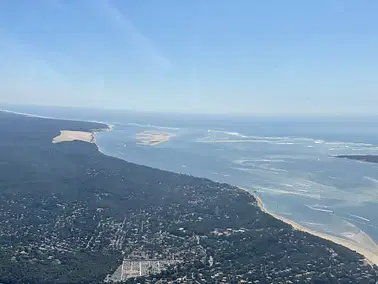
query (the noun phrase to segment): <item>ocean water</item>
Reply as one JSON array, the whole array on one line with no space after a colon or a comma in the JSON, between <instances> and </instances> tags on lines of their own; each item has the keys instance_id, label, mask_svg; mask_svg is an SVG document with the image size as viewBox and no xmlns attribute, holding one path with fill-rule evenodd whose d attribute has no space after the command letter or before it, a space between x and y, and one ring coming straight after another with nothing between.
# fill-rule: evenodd
<instances>
[{"instance_id":1,"label":"ocean water","mask_svg":"<svg viewBox=\"0 0 378 284\"><path fill-rule=\"evenodd\" d=\"M371 117L359 118L270 118L165 114L157 114L117 111L19 106L3 106L4 109L43 116L70 119L102 121L113 125L113 131L97 133L97 144L103 153L137 163L171 171L183 173L228 183L257 191L268 210L288 218L308 228L353 240L368 248L374 247L378 239L378 164L366 163L332 157L338 154L378 154L378 118ZM145 130L155 130L177 134L167 142L154 146L137 145L136 134Z\"/></svg>"}]
</instances>

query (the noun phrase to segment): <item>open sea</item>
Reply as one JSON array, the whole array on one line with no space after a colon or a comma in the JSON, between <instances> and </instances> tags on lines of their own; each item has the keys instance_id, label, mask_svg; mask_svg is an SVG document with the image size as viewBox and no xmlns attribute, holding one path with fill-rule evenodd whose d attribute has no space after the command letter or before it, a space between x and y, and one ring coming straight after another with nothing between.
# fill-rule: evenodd
<instances>
[{"instance_id":1,"label":"open sea","mask_svg":"<svg viewBox=\"0 0 378 284\"><path fill-rule=\"evenodd\" d=\"M99 121L113 125L113 131L97 133L97 144L103 153L136 163L166 170L204 177L257 191L257 195L261 198L268 210L285 217L313 230L353 240L368 248L372 248L378 240L378 164L367 163L343 159L333 158L338 154L378 154L378 117L342 118L301 118L213 116L195 115L139 113L137 112L49 107L7 106L1 108L12 111L56 118ZM154 146L138 145L135 134L147 130L153 130L177 134L167 142ZM367 239L362 232L371 237Z\"/></svg>"}]
</instances>

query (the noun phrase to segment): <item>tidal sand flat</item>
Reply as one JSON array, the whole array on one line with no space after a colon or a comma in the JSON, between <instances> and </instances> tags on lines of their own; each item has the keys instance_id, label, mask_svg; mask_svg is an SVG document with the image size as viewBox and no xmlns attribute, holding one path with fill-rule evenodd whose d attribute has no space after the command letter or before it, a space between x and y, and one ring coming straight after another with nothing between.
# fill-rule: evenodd
<instances>
[{"instance_id":1,"label":"tidal sand flat","mask_svg":"<svg viewBox=\"0 0 378 284\"><path fill-rule=\"evenodd\" d=\"M176 134L165 132L147 130L136 134L136 139L139 140L137 144L153 146L161 143L166 142L171 138L175 136L176 136Z\"/></svg>"}]
</instances>

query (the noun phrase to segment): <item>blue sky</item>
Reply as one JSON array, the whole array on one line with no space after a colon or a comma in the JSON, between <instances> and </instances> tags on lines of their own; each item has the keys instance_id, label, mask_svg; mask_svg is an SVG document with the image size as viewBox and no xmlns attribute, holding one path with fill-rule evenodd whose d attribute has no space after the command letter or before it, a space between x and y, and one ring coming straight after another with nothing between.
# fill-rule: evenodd
<instances>
[{"instance_id":1,"label":"blue sky","mask_svg":"<svg viewBox=\"0 0 378 284\"><path fill-rule=\"evenodd\" d=\"M281 1L227 0L194 0L188 1L166 0L9 0L0 2L0 103L11 103L118 108L141 110L211 113L312 115L337 114L378 114L378 1L304 0Z\"/></svg>"}]
</instances>

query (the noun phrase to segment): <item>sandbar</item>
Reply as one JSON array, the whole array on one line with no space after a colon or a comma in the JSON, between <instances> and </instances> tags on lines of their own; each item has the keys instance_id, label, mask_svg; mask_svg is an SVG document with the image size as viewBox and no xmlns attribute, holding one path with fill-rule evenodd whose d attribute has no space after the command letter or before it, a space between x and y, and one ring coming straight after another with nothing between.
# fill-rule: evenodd
<instances>
[{"instance_id":1,"label":"sandbar","mask_svg":"<svg viewBox=\"0 0 378 284\"><path fill-rule=\"evenodd\" d=\"M172 137L176 136L176 134L164 132L154 131L147 130L136 134L136 139L139 140L137 144L153 146L161 143L166 142Z\"/></svg>"},{"instance_id":2,"label":"sandbar","mask_svg":"<svg viewBox=\"0 0 378 284\"><path fill-rule=\"evenodd\" d=\"M219 140L198 140L195 142L204 143L248 143L259 142L263 142L265 141L254 139L246 139L242 140L232 139L223 139Z\"/></svg>"},{"instance_id":3,"label":"sandbar","mask_svg":"<svg viewBox=\"0 0 378 284\"><path fill-rule=\"evenodd\" d=\"M333 242L348 248L364 256L367 263L372 264L378 265L378 247L376 244L374 248L370 249L366 248L359 244L351 240L342 238L315 231L307 228L287 218L278 215L267 210L264 205L260 198L252 191L247 189L241 188L243 190L254 196L260 209L264 212L271 215L271 216L284 222L291 225L295 230L299 230L310 234ZM365 234L367 238L371 238L369 237Z\"/></svg>"},{"instance_id":4,"label":"sandbar","mask_svg":"<svg viewBox=\"0 0 378 284\"><path fill-rule=\"evenodd\" d=\"M95 143L96 141L94 132L77 131L65 130L61 130L59 135L53 138L52 142L55 143L65 142L78 141L82 141L91 143Z\"/></svg>"}]
</instances>

